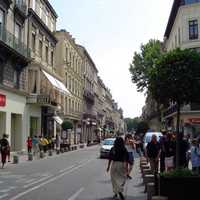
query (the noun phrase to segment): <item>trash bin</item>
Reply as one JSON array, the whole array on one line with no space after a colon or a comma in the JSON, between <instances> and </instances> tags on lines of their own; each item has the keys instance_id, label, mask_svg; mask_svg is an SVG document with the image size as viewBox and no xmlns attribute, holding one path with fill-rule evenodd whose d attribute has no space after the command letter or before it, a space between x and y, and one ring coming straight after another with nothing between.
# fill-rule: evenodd
<instances>
[{"instance_id":1,"label":"trash bin","mask_svg":"<svg viewBox=\"0 0 200 200\"><path fill-rule=\"evenodd\" d=\"M18 155L14 155L13 158L13 164L18 164L19 162L19 156Z\"/></svg>"}]
</instances>

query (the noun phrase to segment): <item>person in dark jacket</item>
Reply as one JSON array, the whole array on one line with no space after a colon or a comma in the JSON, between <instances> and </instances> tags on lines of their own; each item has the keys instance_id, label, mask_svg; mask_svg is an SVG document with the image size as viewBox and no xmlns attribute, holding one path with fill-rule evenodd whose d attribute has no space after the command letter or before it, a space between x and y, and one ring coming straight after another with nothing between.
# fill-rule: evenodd
<instances>
[{"instance_id":1,"label":"person in dark jacket","mask_svg":"<svg viewBox=\"0 0 200 200\"><path fill-rule=\"evenodd\" d=\"M158 172L158 168L159 160L161 152L161 149L160 144L157 139L157 136L156 135L152 135L151 141L147 144L146 151L146 155L148 160L149 160L152 173L155 174L159 173Z\"/></svg>"},{"instance_id":2,"label":"person in dark jacket","mask_svg":"<svg viewBox=\"0 0 200 200\"><path fill-rule=\"evenodd\" d=\"M3 134L3 137L0 141L0 147L1 157L2 167L3 169L6 162L6 159L8 154L9 148L9 143L7 139L7 135L5 134Z\"/></svg>"},{"instance_id":3,"label":"person in dark jacket","mask_svg":"<svg viewBox=\"0 0 200 200\"><path fill-rule=\"evenodd\" d=\"M122 200L126 199L125 198L123 192L124 191L124 187L127 175L128 175L128 160L129 158L128 153L125 147L123 139L121 137L117 137L114 143L114 148L113 146L110 152L108 165L107 170L108 173L110 169L112 187L113 187L114 197L112 198L117 198L118 194L120 198Z\"/></svg>"}]
</instances>

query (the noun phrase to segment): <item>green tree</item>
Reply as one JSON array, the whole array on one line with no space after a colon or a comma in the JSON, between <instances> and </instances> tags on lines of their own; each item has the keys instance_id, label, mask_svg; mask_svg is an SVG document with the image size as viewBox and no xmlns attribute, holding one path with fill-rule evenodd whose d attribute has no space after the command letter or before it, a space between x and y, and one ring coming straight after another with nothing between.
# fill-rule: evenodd
<instances>
[{"instance_id":1,"label":"green tree","mask_svg":"<svg viewBox=\"0 0 200 200\"><path fill-rule=\"evenodd\" d=\"M140 121L138 124L136 132L136 134L143 134L143 135L148 131L149 127L148 123L145 121Z\"/></svg>"},{"instance_id":2,"label":"green tree","mask_svg":"<svg viewBox=\"0 0 200 200\"><path fill-rule=\"evenodd\" d=\"M159 59L162 54L162 44L159 40L155 40L151 39L148 43L144 45L142 43L140 50L140 52L135 52L133 58L132 62L130 65L129 72L130 70L132 81L135 85L136 84L138 92L139 91L144 91L144 89L148 89L149 85L149 75L151 72L155 64L157 59Z\"/></svg>"},{"instance_id":3,"label":"green tree","mask_svg":"<svg viewBox=\"0 0 200 200\"><path fill-rule=\"evenodd\" d=\"M136 118L131 119L133 118L125 118L125 122L127 126L127 130L128 132L135 131L136 131L138 124L140 120L137 116Z\"/></svg>"},{"instance_id":4,"label":"green tree","mask_svg":"<svg viewBox=\"0 0 200 200\"><path fill-rule=\"evenodd\" d=\"M63 130L67 131L69 129L73 129L73 125L72 122L68 121L64 121L61 125Z\"/></svg>"},{"instance_id":5,"label":"green tree","mask_svg":"<svg viewBox=\"0 0 200 200\"><path fill-rule=\"evenodd\" d=\"M182 105L192 102L199 102L200 98L199 90L200 86L200 54L193 50L188 49L182 50L180 49L176 49L162 55L157 61L156 64L152 69L149 75L149 85L148 89L153 97L162 104L166 104L167 103L172 102L176 103L177 107L177 125L176 130L177 134L176 147L176 167L179 168L180 166L180 135L179 131L180 117L180 109Z\"/></svg>"}]
</instances>

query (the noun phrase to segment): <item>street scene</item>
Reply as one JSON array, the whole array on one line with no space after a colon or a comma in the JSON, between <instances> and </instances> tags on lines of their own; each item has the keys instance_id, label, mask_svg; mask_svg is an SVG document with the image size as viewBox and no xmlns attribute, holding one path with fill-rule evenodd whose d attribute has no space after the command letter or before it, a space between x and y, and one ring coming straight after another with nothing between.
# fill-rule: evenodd
<instances>
[{"instance_id":1,"label":"street scene","mask_svg":"<svg viewBox=\"0 0 200 200\"><path fill-rule=\"evenodd\" d=\"M58 0L0 0L0 200L146 200L197 200L199 195L200 172L200 39L199 25L200 15L200 0L156 0L152 1L144 0Z\"/></svg>"}]
</instances>

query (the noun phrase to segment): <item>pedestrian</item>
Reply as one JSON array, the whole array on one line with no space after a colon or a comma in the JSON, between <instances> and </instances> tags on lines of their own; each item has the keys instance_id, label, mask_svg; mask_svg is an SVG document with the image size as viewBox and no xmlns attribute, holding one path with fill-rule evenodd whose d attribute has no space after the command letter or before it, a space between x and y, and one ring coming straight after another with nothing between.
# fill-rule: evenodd
<instances>
[{"instance_id":1,"label":"pedestrian","mask_svg":"<svg viewBox=\"0 0 200 200\"><path fill-rule=\"evenodd\" d=\"M193 139L192 141L191 152L191 157L192 171L197 174L200 174L200 149L199 144L197 139Z\"/></svg>"},{"instance_id":2,"label":"pedestrian","mask_svg":"<svg viewBox=\"0 0 200 200\"><path fill-rule=\"evenodd\" d=\"M130 175L133 168L134 162L134 155L135 143L131 134L127 134L125 137L125 146L128 153L128 171L127 178L132 179L132 177Z\"/></svg>"},{"instance_id":3,"label":"pedestrian","mask_svg":"<svg viewBox=\"0 0 200 200\"><path fill-rule=\"evenodd\" d=\"M32 143L33 153L34 156L38 155L39 151L39 142L36 134L32 139Z\"/></svg>"},{"instance_id":4,"label":"pedestrian","mask_svg":"<svg viewBox=\"0 0 200 200\"><path fill-rule=\"evenodd\" d=\"M3 137L0 141L0 149L1 155L2 169L3 169L6 162L6 158L8 154L9 144L8 140L7 139L7 135L5 134L3 134Z\"/></svg>"},{"instance_id":5,"label":"pedestrian","mask_svg":"<svg viewBox=\"0 0 200 200\"><path fill-rule=\"evenodd\" d=\"M127 175L128 173L128 153L125 147L123 139L121 137L117 137L114 143L114 145L111 149L109 156L108 166L107 169L107 173L110 170L111 180L114 194L113 198L117 198L119 194L119 196L121 200L124 200L125 198L123 193Z\"/></svg>"},{"instance_id":6,"label":"pedestrian","mask_svg":"<svg viewBox=\"0 0 200 200\"><path fill-rule=\"evenodd\" d=\"M160 142L161 151L160 158L160 172L164 172L165 170L165 151L164 144L166 140L166 131L162 131L162 137L161 137L159 142Z\"/></svg>"},{"instance_id":7,"label":"pedestrian","mask_svg":"<svg viewBox=\"0 0 200 200\"><path fill-rule=\"evenodd\" d=\"M174 140L172 138L172 134L170 133L168 133L166 137L166 141L165 139L164 144L165 160L165 170L168 171L172 171L170 170L174 169L174 161L176 148Z\"/></svg>"},{"instance_id":8,"label":"pedestrian","mask_svg":"<svg viewBox=\"0 0 200 200\"><path fill-rule=\"evenodd\" d=\"M8 158L8 162L11 162L10 157L10 152L11 148L9 144L7 154ZM10 135L6 134L7 139L8 141L9 136Z\"/></svg>"},{"instance_id":9,"label":"pedestrian","mask_svg":"<svg viewBox=\"0 0 200 200\"><path fill-rule=\"evenodd\" d=\"M26 140L28 153L31 153L32 151L32 138L30 137L28 137L27 142Z\"/></svg>"},{"instance_id":10,"label":"pedestrian","mask_svg":"<svg viewBox=\"0 0 200 200\"><path fill-rule=\"evenodd\" d=\"M158 172L158 168L159 160L161 152L161 149L160 144L157 139L157 136L156 135L152 135L151 141L147 144L146 151L146 156L150 163L151 170L153 174L157 174Z\"/></svg>"}]
</instances>

